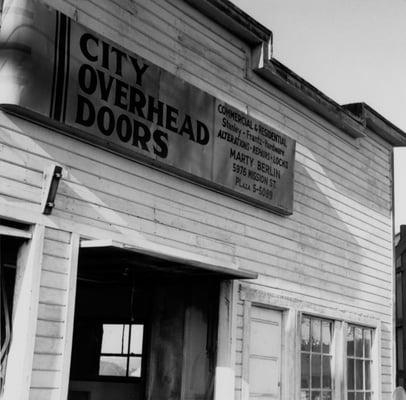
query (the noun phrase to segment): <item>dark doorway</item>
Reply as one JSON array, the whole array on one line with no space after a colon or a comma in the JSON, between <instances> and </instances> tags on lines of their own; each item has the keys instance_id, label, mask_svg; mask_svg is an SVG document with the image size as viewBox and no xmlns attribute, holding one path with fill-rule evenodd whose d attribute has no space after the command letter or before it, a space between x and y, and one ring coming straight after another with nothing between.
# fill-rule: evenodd
<instances>
[{"instance_id":1,"label":"dark doorway","mask_svg":"<svg viewBox=\"0 0 406 400\"><path fill-rule=\"evenodd\" d=\"M102 400L116 398L127 400L147 399L152 400L211 399L213 394L218 318L219 278L200 273L156 258L116 249L81 249L79 261L70 379L69 400L85 399Z\"/></svg>"}]
</instances>

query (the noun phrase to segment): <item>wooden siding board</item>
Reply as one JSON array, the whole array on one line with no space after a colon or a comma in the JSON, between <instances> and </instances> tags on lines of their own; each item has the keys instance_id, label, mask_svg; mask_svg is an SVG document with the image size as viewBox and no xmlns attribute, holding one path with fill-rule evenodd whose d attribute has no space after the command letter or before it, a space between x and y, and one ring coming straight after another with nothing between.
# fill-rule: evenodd
<instances>
[{"instance_id":1,"label":"wooden siding board","mask_svg":"<svg viewBox=\"0 0 406 400\"><path fill-rule=\"evenodd\" d=\"M48 304L50 303L40 301L39 303L39 307L38 318L46 319L47 320L54 321L59 322L57 321L63 322L65 319L65 307L64 305L52 304Z\"/></svg>"},{"instance_id":2,"label":"wooden siding board","mask_svg":"<svg viewBox=\"0 0 406 400\"><path fill-rule=\"evenodd\" d=\"M44 287L51 287L56 289L65 290L66 290L68 285L67 280L68 282L68 278L67 274L54 272L45 270L43 268L41 276L41 286Z\"/></svg>"},{"instance_id":3,"label":"wooden siding board","mask_svg":"<svg viewBox=\"0 0 406 400\"><path fill-rule=\"evenodd\" d=\"M29 400L60 400L59 393L59 391L55 389L51 388L32 388L31 387Z\"/></svg>"},{"instance_id":4,"label":"wooden siding board","mask_svg":"<svg viewBox=\"0 0 406 400\"><path fill-rule=\"evenodd\" d=\"M46 271L51 271L59 273L64 274L68 273L69 264L67 259L63 257L57 257L53 255L52 256L45 254L44 253L43 260L42 269Z\"/></svg>"},{"instance_id":5,"label":"wooden siding board","mask_svg":"<svg viewBox=\"0 0 406 400\"><path fill-rule=\"evenodd\" d=\"M31 381L31 388L45 388L43 387L52 388L59 388L60 384L60 372L58 371L39 371L35 370L32 372Z\"/></svg>"},{"instance_id":6,"label":"wooden siding board","mask_svg":"<svg viewBox=\"0 0 406 400\"><path fill-rule=\"evenodd\" d=\"M56 322L42 319L38 319L37 324L37 335L41 336L45 336L57 338L61 338L63 337L64 327L64 322Z\"/></svg>"},{"instance_id":7,"label":"wooden siding board","mask_svg":"<svg viewBox=\"0 0 406 400\"><path fill-rule=\"evenodd\" d=\"M47 354L36 354L38 353L34 354L33 367L34 370L51 371L59 371L61 370L62 362L62 356L58 356Z\"/></svg>"}]
</instances>

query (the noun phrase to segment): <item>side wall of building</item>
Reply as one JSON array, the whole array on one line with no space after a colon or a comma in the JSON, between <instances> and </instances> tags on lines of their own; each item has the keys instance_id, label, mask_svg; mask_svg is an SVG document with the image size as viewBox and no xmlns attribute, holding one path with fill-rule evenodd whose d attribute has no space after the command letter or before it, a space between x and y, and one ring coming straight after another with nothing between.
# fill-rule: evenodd
<instances>
[{"instance_id":1,"label":"side wall of building","mask_svg":"<svg viewBox=\"0 0 406 400\"><path fill-rule=\"evenodd\" d=\"M280 130L297 141L294 190L294 211L292 216L282 217L107 152L6 113L0 112L0 212L3 217L10 210L39 215L43 169L53 162L62 165L64 170L52 216L42 219L46 226L36 343L30 399L59 399L62 374L62 357L66 344L66 315L61 310L68 302L71 232L94 238L141 235L152 241L227 261L237 262L241 268L257 272L260 276L251 286L265 293L288 298L323 309L326 315L337 310L377 320L381 331L381 379L382 399L389 399L392 391L392 286L391 147L370 131L366 138L354 140L266 83L259 85L245 78L250 55L248 46L180 0L123 1L57 0L49 3L83 24L215 96ZM238 397L243 385L241 378L242 337L237 334L236 387ZM241 301L237 321L242 335L243 305Z\"/></svg>"}]
</instances>

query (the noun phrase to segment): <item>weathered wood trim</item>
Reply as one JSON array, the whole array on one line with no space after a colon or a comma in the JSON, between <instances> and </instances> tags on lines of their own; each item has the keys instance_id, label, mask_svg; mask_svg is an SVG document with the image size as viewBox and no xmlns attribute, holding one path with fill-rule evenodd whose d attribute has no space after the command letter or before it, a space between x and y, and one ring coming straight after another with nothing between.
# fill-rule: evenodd
<instances>
[{"instance_id":1,"label":"weathered wood trim","mask_svg":"<svg viewBox=\"0 0 406 400\"><path fill-rule=\"evenodd\" d=\"M298 322L298 313L296 309L284 310L282 316L282 343L281 388L281 398L284 400L289 400L297 398L297 391L298 383L300 380L300 368L299 371L299 376L297 367L300 366L300 359L298 363L297 356L298 353L297 348Z\"/></svg>"},{"instance_id":2,"label":"weathered wood trim","mask_svg":"<svg viewBox=\"0 0 406 400\"><path fill-rule=\"evenodd\" d=\"M319 305L311 303L307 301L303 301L297 298L275 294L267 290L256 289L254 285L246 284L241 284L240 295L241 299L250 301L254 303L262 304L283 309L289 309L293 308L298 310L303 313L330 319L346 321L350 323L358 324L368 326L375 328L379 327L380 321L376 315L352 312L354 311L326 309Z\"/></svg>"},{"instance_id":3,"label":"weathered wood trim","mask_svg":"<svg viewBox=\"0 0 406 400\"><path fill-rule=\"evenodd\" d=\"M66 319L65 323L64 344L62 367L61 387L60 392L60 399L65 400L67 399L69 383L70 368L74 320L74 316L76 297L77 275L79 248L80 236L77 234L72 234L71 239L70 257L69 280L67 299Z\"/></svg>"},{"instance_id":4,"label":"weathered wood trim","mask_svg":"<svg viewBox=\"0 0 406 400\"><path fill-rule=\"evenodd\" d=\"M235 379L235 361L236 343L237 295L236 291L238 286L233 280L227 280L220 283L218 336L217 347L217 356L215 372L214 400L230 399L234 398Z\"/></svg>"},{"instance_id":5,"label":"weathered wood trim","mask_svg":"<svg viewBox=\"0 0 406 400\"><path fill-rule=\"evenodd\" d=\"M234 263L225 263L220 260L215 259L190 252L163 245L158 244L148 240L139 239L130 244L119 242L109 239L104 239L100 240L82 240L79 247L86 248L93 248L104 247L119 248L129 252L137 252L169 261L175 262L199 268L234 278L245 279L254 279L258 277L257 273L242 270Z\"/></svg>"},{"instance_id":6,"label":"weathered wood trim","mask_svg":"<svg viewBox=\"0 0 406 400\"><path fill-rule=\"evenodd\" d=\"M372 368L371 381L373 392L374 390L373 400L378 400L381 398L382 390L382 353L382 328L380 323L375 329L375 338L373 338L372 355ZM394 383L395 374L391 378L391 391L393 391L395 387L395 381ZM391 345L393 346L393 342ZM392 362L392 366L394 365Z\"/></svg>"},{"instance_id":7,"label":"weathered wood trim","mask_svg":"<svg viewBox=\"0 0 406 400\"><path fill-rule=\"evenodd\" d=\"M333 378L333 386L334 400L340 400L344 398L344 396L346 385L346 362L345 339L345 329L346 324L341 321L334 321L333 332L332 348L333 360L332 370Z\"/></svg>"},{"instance_id":8,"label":"weathered wood trim","mask_svg":"<svg viewBox=\"0 0 406 400\"><path fill-rule=\"evenodd\" d=\"M251 309L252 305L251 301L244 299L243 302L243 326L242 349L242 365L241 400L249 400L249 361L250 351L249 347L250 341L250 333Z\"/></svg>"},{"instance_id":9,"label":"weathered wood trim","mask_svg":"<svg viewBox=\"0 0 406 400\"><path fill-rule=\"evenodd\" d=\"M12 340L8 359L4 392L4 398L9 399L28 400L30 391L36 332L40 284L45 228L43 225L34 225L31 230L32 238L28 243L23 244L18 257L16 278L13 307L13 327Z\"/></svg>"},{"instance_id":10,"label":"weathered wood trim","mask_svg":"<svg viewBox=\"0 0 406 400\"><path fill-rule=\"evenodd\" d=\"M0 235L16 237L21 238L29 239L33 238L31 232L20 229L12 228L7 226L1 225L0 226Z\"/></svg>"}]
</instances>

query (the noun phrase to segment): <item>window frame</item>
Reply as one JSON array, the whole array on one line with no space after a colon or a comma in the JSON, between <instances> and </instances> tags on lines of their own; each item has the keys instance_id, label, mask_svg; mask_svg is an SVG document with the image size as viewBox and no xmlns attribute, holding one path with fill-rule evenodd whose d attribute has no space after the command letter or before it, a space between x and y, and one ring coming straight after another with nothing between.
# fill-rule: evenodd
<instances>
[{"instance_id":1,"label":"window frame","mask_svg":"<svg viewBox=\"0 0 406 400\"><path fill-rule=\"evenodd\" d=\"M347 375L347 347L346 332L348 326L352 326L370 329L372 333L371 342L371 373L370 377L371 381L371 400L376 400L380 398L381 388L380 346L379 345L381 336L380 331L380 321L364 318L341 318L337 316L322 313L318 314L299 310L297 322L297 344L296 349L297 355L298 369L297 388L298 398L301 399L301 322L303 316L329 320L333 322L332 349L332 367L336 373L332 380L332 400L348 400Z\"/></svg>"},{"instance_id":2,"label":"window frame","mask_svg":"<svg viewBox=\"0 0 406 400\"><path fill-rule=\"evenodd\" d=\"M330 392L332 400L334 399L334 393L335 387L333 371L334 371L335 356L334 352L335 328L335 322L333 319L324 317L311 315L306 313L301 313L300 323L298 327L300 336L299 349L300 367L299 384L300 395L302 399L302 391L306 391L309 392L310 400L312 391L318 391L321 395L325 392ZM320 388L312 388L312 375L311 371L312 369L312 355L314 354L320 356L321 361L320 368ZM312 332L312 321L320 320L320 351L313 351L310 339ZM309 357L309 371L310 375L308 388L302 388L302 372L301 368L302 362L302 354L307 354ZM323 356L330 357L331 359L330 369L331 379L330 388L323 389ZM304 318L309 319L309 350L302 350L302 323ZM330 349L328 353L324 352L322 339L323 331L323 322L329 323L331 327L330 336Z\"/></svg>"},{"instance_id":3,"label":"window frame","mask_svg":"<svg viewBox=\"0 0 406 400\"><path fill-rule=\"evenodd\" d=\"M344 330L343 335L343 365L344 399L348 400L348 391L349 393L347 378L348 380L347 362L348 358L347 351L347 344L346 333L348 328L352 327L364 329L369 329L371 332L371 340L370 357L371 367L370 374L371 388L367 391L371 392L371 400L379 399L380 392L380 383L381 379L379 357L379 346L380 336L378 327L355 322L345 322L343 325ZM358 358L354 355L352 358L355 360L359 359L366 360L365 358ZM361 392L354 388L353 393ZM363 367L363 375L365 378L365 371ZM366 393L365 389L362 393Z\"/></svg>"},{"instance_id":4,"label":"window frame","mask_svg":"<svg viewBox=\"0 0 406 400\"><path fill-rule=\"evenodd\" d=\"M101 323L102 330L104 325L108 325L129 326L127 352L122 354L118 353L102 353L102 346L98 355L99 367L99 371L97 375L98 380L105 380L118 379L127 381L132 380L143 380L145 373L145 359L146 355L145 350L145 338L146 326L145 322L141 321L105 321L97 321ZM121 357L126 359L126 375L114 375L100 374L100 362L102 356L109 357ZM141 353L130 353L131 339L131 325L142 325L143 329ZM128 375L129 371L129 363L131 357L141 357L141 372L140 376L132 376ZM103 333L101 338L101 347L103 341Z\"/></svg>"}]
</instances>

